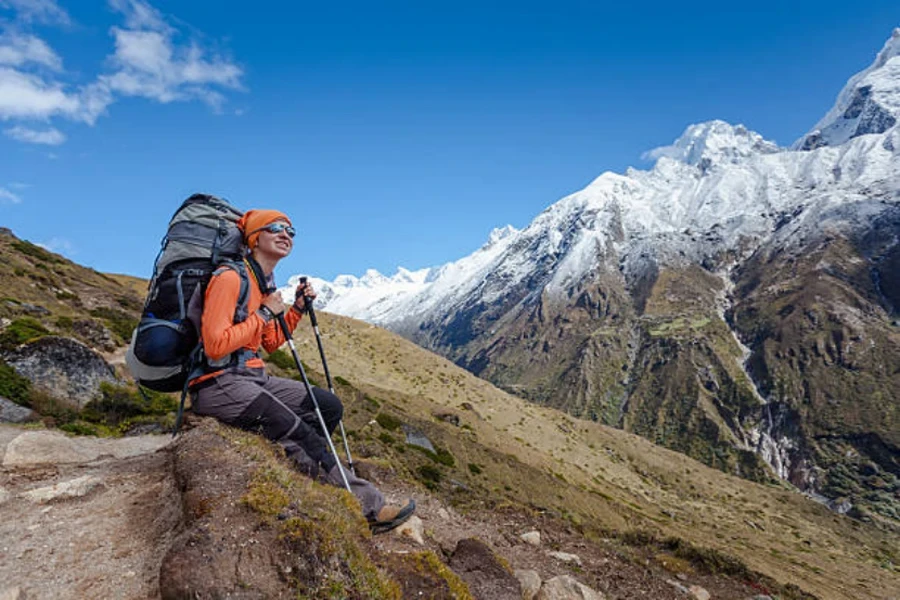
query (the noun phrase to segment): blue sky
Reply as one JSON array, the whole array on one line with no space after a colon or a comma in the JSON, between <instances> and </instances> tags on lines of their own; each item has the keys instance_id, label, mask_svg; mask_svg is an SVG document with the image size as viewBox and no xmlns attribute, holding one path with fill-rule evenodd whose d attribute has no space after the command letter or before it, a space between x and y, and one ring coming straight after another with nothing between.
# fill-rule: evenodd
<instances>
[{"instance_id":1,"label":"blue sky","mask_svg":"<svg viewBox=\"0 0 900 600\"><path fill-rule=\"evenodd\" d=\"M89 0L0 0L0 225L100 271L148 276L168 220L182 199L197 190L223 195L240 208L279 208L291 215L300 232L294 252L278 269L279 281L299 272L330 279L341 273L360 275L369 267L390 275L400 266L415 269L456 260L478 248L496 226L526 226L541 210L605 172L652 166L640 155L675 140L689 124L714 119L743 124L782 145L790 144L825 114L848 77L869 65L900 20L900 2L875 0L853 3L761 0L738 9L725 2L402 2L285 2Z\"/></svg>"}]
</instances>

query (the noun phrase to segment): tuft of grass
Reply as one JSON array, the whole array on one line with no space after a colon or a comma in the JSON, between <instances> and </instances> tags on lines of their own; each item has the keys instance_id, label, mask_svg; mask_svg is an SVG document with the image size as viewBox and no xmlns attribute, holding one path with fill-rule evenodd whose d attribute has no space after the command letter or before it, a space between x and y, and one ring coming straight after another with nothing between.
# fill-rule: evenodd
<instances>
[{"instance_id":1,"label":"tuft of grass","mask_svg":"<svg viewBox=\"0 0 900 600\"><path fill-rule=\"evenodd\" d=\"M103 307L99 307L89 311L89 315L103 320L111 331L120 338L120 340L127 343L130 339L133 331L139 320L122 310Z\"/></svg>"},{"instance_id":2,"label":"tuft of grass","mask_svg":"<svg viewBox=\"0 0 900 600\"><path fill-rule=\"evenodd\" d=\"M19 240L12 242L11 246L23 254L41 261L53 264L54 263L61 263L64 261L50 252L34 244L25 240Z\"/></svg>"},{"instance_id":3,"label":"tuft of grass","mask_svg":"<svg viewBox=\"0 0 900 600\"><path fill-rule=\"evenodd\" d=\"M45 336L51 332L38 320L32 317L21 317L15 320L0 333L0 348L8 350L12 350L18 346L35 340Z\"/></svg>"},{"instance_id":4,"label":"tuft of grass","mask_svg":"<svg viewBox=\"0 0 900 600\"><path fill-rule=\"evenodd\" d=\"M140 419L144 417L155 417L166 416L177 410L177 401L174 395L147 390L143 395L134 387L117 385L106 382L100 382L100 397L93 400L87 404L81 412L81 417L88 422L119 428L124 433L135 421L150 422L158 422L158 419Z\"/></svg>"},{"instance_id":5,"label":"tuft of grass","mask_svg":"<svg viewBox=\"0 0 900 600\"><path fill-rule=\"evenodd\" d=\"M296 369L293 358L289 353L281 349L277 349L266 357L266 361L284 370Z\"/></svg>"},{"instance_id":6,"label":"tuft of grass","mask_svg":"<svg viewBox=\"0 0 900 600\"><path fill-rule=\"evenodd\" d=\"M402 425L402 421L394 416L387 413L379 413L375 418L376 421L380 426L389 431L397 431Z\"/></svg>"},{"instance_id":7,"label":"tuft of grass","mask_svg":"<svg viewBox=\"0 0 900 600\"><path fill-rule=\"evenodd\" d=\"M26 378L20 375L10 366L0 359L0 395L15 403L26 407L31 406L30 393L31 395L31 382Z\"/></svg>"},{"instance_id":8,"label":"tuft of grass","mask_svg":"<svg viewBox=\"0 0 900 600\"><path fill-rule=\"evenodd\" d=\"M426 486L428 488L433 490L442 479L443 475L438 467L429 464L425 464L418 467L416 471L419 477Z\"/></svg>"},{"instance_id":9,"label":"tuft of grass","mask_svg":"<svg viewBox=\"0 0 900 600\"><path fill-rule=\"evenodd\" d=\"M457 600L474 600L467 586L458 575L448 568L438 557L433 551L427 550L414 555L417 569L421 572L430 572L434 574L445 582L449 589L451 597Z\"/></svg>"},{"instance_id":10,"label":"tuft of grass","mask_svg":"<svg viewBox=\"0 0 900 600\"><path fill-rule=\"evenodd\" d=\"M420 446L410 444L411 447L425 455L434 462L453 468L455 465L455 459L450 452L442 448L436 447L434 452Z\"/></svg>"},{"instance_id":11,"label":"tuft of grass","mask_svg":"<svg viewBox=\"0 0 900 600\"><path fill-rule=\"evenodd\" d=\"M338 375L334 377L334 382L338 384L346 386L350 386L351 384L348 380Z\"/></svg>"}]
</instances>

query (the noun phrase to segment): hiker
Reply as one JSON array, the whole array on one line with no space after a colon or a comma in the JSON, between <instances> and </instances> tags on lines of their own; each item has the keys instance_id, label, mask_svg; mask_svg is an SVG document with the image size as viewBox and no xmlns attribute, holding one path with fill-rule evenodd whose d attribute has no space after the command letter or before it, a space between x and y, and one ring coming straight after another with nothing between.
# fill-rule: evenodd
<instances>
[{"instance_id":1,"label":"hiker","mask_svg":"<svg viewBox=\"0 0 900 600\"><path fill-rule=\"evenodd\" d=\"M287 308L275 289L273 272L277 263L291 253L295 231L289 218L277 210L250 210L237 222L248 251L243 261L250 280L250 292L245 313L238 304L242 277L235 268L221 267L213 273L206 290L201 321L201 340L206 358L205 373L190 382L194 414L214 417L227 424L259 432L281 445L300 470L315 479L321 474L332 485L344 487L336 456L330 450L315 412L315 405L302 382L268 375L258 352L261 346L271 353L287 341L276 317L283 315L290 332L294 330L305 312L305 297L316 297L313 289L307 281L296 287L295 302ZM345 467L345 473L351 490L361 503L364 515L375 532L387 531L407 520L416 508L412 500L403 506L386 505L382 493L370 482L356 477ZM313 391L330 436L342 419L343 409L340 399L329 391L314 386Z\"/></svg>"}]
</instances>

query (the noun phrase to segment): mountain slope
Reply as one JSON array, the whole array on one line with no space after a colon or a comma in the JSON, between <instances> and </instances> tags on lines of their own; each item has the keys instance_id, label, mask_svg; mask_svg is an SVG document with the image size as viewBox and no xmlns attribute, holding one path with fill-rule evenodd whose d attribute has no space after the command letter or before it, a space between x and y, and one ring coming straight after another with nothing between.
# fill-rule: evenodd
<instances>
[{"instance_id":1,"label":"mountain slope","mask_svg":"<svg viewBox=\"0 0 900 600\"><path fill-rule=\"evenodd\" d=\"M751 568L823 598L889 598L900 581L894 545L896 535L834 513L781 484L758 484L710 469L684 455L661 448L636 435L537 406L495 388L483 380L379 327L321 312L320 327L330 367L347 402L346 420L354 450L378 448L376 454L396 465L405 460L396 443L381 444L385 430L369 412L372 406L420 429L437 446L457 459L454 467L440 466L446 473L435 489L470 510L477 507L466 500L489 497L494 511L505 504L525 502L538 513L560 515L590 538L598 532L651 531L661 538L672 536L737 557ZM301 357L315 364L318 351L310 328L301 326L295 336ZM469 464L481 465L476 471L465 468Z\"/></svg>"},{"instance_id":2,"label":"mountain slope","mask_svg":"<svg viewBox=\"0 0 900 600\"><path fill-rule=\"evenodd\" d=\"M850 80L827 117L793 149L780 148L745 127L714 121L690 126L674 144L647 153L657 161L652 169L603 174L584 189L554 203L523 230L498 230L484 247L457 262L389 279L371 271L363 280L347 277L336 283L317 282L328 310L382 324L524 398L638 433L724 470L761 481L780 476L833 507L864 519L900 519L900 447L897 439L900 380L892 365L900 364L897 322L900 296L900 125L900 33L898 29L870 67Z\"/></svg>"}]
</instances>

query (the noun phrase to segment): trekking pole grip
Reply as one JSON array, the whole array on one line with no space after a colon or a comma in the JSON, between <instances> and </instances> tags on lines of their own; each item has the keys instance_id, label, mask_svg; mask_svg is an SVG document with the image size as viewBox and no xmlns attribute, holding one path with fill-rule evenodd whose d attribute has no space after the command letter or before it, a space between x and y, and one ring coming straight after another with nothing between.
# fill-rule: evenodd
<instances>
[{"instance_id":1,"label":"trekking pole grip","mask_svg":"<svg viewBox=\"0 0 900 600\"><path fill-rule=\"evenodd\" d=\"M313 300L308 296L304 295L304 305L309 316L313 327L317 327L317 320L313 305ZM303 276L299 280L300 284L305 284L307 281L307 277Z\"/></svg>"}]
</instances>

